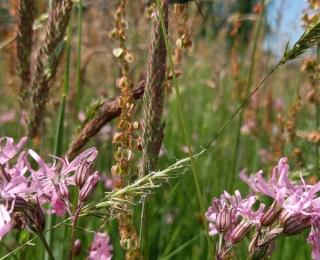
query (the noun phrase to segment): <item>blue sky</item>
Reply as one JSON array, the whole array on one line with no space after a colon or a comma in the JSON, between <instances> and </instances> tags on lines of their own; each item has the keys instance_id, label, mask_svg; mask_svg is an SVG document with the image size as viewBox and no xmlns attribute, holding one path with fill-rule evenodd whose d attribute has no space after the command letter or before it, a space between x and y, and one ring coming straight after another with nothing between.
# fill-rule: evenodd
<instances>
[{"instance_id":1,"label":"blue sky","mask_svg":"<svg viewBox=\"0 0 320 260\"><path fill-rule=\"evenodd\" d=\"M290 48L297 41L304 31L301 27L301 22L302 10L309 5L303 0L271 0L268 5L268 18L273 32L272 36L268 39L267 38L266 47L272 49L277 55L282 55L286 45L290 39ZM281 18L281 22L277 25L277 20L280 14Z\"/></svg>"}]
</instances>

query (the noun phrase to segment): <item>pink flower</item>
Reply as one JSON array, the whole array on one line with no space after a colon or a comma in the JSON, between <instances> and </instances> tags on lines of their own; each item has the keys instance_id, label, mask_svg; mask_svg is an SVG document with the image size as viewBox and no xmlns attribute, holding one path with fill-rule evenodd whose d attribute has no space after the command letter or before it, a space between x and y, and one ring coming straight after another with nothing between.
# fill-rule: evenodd
<instances>
[{"instance_id":1,"label":"pink flower","mask_svg":"<svg viewBox=\"0 0 320 260\"><path fill-rule=\"evenodd\" d=\"M314 215L312 214L320 215L319 208L320 210L320 203L319 198L314 197L320 190L320 182L319 182L315 185L306 185L301 175L301 179L303 183L303 185L297 185L295 186L296 188L295 192L286 198L285 203L283 207L288 210L292 211L294 213L301 213L305 215Z\"/></svg>"},{"instance_id":2,"label":"pink flower","mask_svg":"<svg viewBox=\"0 0 320 260\"><path fill-rule=\"evenodd\" d=\"M229 240L231 232L232 232L236 223L236 219L235 210L231 207L233 206L228 206L226 201L224 195L222 195L220 200L216 198L213 199L212 206L208 208L208 210L206 214L206 217L208 221L212 222L213 223L209 223L209 235L212 236L217 234L222 233L225 235L225 240Z\"/></svg>"},{"instance_id":3,"label":"pink flower","mask_svg":"<svg viewBox=\"0 0 320 260\"><path fill-rule=\"evenodd\" d=\"M61 204L58 198L62 199L59 193L61 187L65 187L67 190L67 185L75 185L74 178L70 173L74 172L85 162L92 162L96 158L98 151L94 148L89 148L82 153L78 156L70 163L68 161L52 155L49 155L53 158L59 160L62 164L62 168L59 172L54 163L50 168L36 152L30 149L29 153L35 160L39 164L40 168L38 171L33 170L31 166L27 160L24 160L28 168L32 175L33 180L32 185L37 191L37 195L40 197L42 194L42 199L46 200L46 198L49 198L51 202L53 207L60 212L56 214L62 215L64 211L61 208Z\"/></svg>"},{"instance_id":4,"label":"pink flower","mask_svg":"<svg viewBox=\"0 0 320 260\"><path fill-rule=\"evenodd\" d=\"M256 174L252 174L248 177L246 174L247 168L244 168L238 175L242 180L243 181L250 187L252 191L257 192L259 191L255 188L255 184Z\"/></svg>"},{"instance_id":5,"label":"pink flower","mask_svg":"<svg viewBox=\"0 0 320 260\"><path fill-rule=\"evenodd\" d=\"M313 247L312 254L312 259L317 260L319 260L320 258L320 217L318 216L313 216L312 219L312 226L311 231L307 240L308 243L312 244L312 249Z\"/></svg>"},{"instance_id":6,"label":"pink flower","mask_svg":"<svg viewBox=\"0 0 320 260\"><path fill-rule=\"evenodd\" d=\"M290 167L286 164L287 157L280 159L278 166L273 169L272 177L267 184L262 177L262 171L259 171L256 175L256 179L255 188L261 193L271 197L278 202L279 206L283 206L286 196L292 194L296 191L296 187L293 185L291 183L287 176Z\"/></svg>"},{"instance_id":7,"label":"pink flower","mask_svg":"<svg viewBox=\"0 0 320 260\"><path fill-rule=\"evenodd\" d=\"M249 133L251 129L255 127L256 124L254 120L249 120L246 125L241 126L240 131L244 133Z\"/></svg>"},{"instance_id":8,"label":"pink flower","mask_svg":"<svg viewBox=\"0 0 320 260\"><path fill-rule=\"evenodd\" d=\"M110 251L113 250L113 246L108 243L110 243L110 239L109 235L103 233L99 233L99 232L94 235L94 240L89 249L89 260L111 260L113 255L110 254Z\"/></svg>"},{"instance_id":9,"label":"pink flower","mask_svg":"<svg viewBox=\"0 0 320 260\"><path fill-rule=\"evenodd\" d=\"M108 177L109 176L105 173L103 173L101 177L101 181L105 182L104 183L104 187L108 189L112 189L114 188L114 184L116 177L115 179L114 175L112 179Z\"/></svg>"},{"instance_id":10,"label":"pink flower","mask_svg":"<svg viewBox=\"0 0 320 260\"><path fill-rule=\"evenodd\" d=\"M247 223L259 225L260 223L260 219L262 215L262 212L265 206L265 205L261 203L259 208L258 210L254 212L252 208L253 204L256 202L257 198L256 196L251 196L247 199L242 199L240 192L238 191L239 190L235 191L235 198L228 193L228 192L224 191L224 193L226 197L227 198L238 215L241 215L243 219L245 219Z\"/></svg>"},{"instance_id":11,"label":"pink flower","mask_svg":"<svg viewBox=\"0 0 320 260\"><path fill-rule=\"evenodd\" d=\"M6 163L11 159L18 153L22 146L27 140L27 137L22 137L17 146L14 146L13 141L13 139L8 137L3 137L1 138L0 139L0 144L6 139L6 145L3 147L0 145L0 165L4 165Z\"/></svg>"},{"instance_id":12,"label":"pink flower","mask_svg":"<svg viewBox=\"0 0 320 260\"><path fill-rule=\"evenodd\" d=\"M4 235L10 230L11 226L10 222L11 218L8 211L4 205L0 204L0 241Z\"/></svg>"},{"instance_id":13,"label":"pink flower","mask_svg":"<svg viewBox=\"0 0 320 260\"><path fill-rule=\"evenodd\" d=\"M56 193L53 193L53 196L51 200L52 202L52 206L55 212L58 216L65 216L66 212L65 204L63 202L57 195Z\"/></svg>"},{"instance_id":14,"label":"pink flower","mask_svg":"<svg viewBox=\"0 0 320 260\"><path fill-rule=\"evenodd\" d=\"M10 222L11 219L10 214L15 207L15 203L18 195L20 196L19 201L23 201L26 203L23 199L23 197L26 198L34 192L33 188L28 187L28 181L24 174L26 171L26 167L24 167L23 160L25 156L25 151L19 157L17 164L10 170L8 166L6 169L2 169L0 176L2 181L0 185L0 204L0 222L0 239L9 231L11 227Z\"/></svg>"}]
</instances>

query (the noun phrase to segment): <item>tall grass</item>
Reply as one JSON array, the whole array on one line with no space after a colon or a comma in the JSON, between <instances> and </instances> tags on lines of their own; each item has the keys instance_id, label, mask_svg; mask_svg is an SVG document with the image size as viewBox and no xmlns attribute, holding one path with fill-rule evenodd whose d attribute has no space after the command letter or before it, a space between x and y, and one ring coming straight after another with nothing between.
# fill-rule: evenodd
<instances>
[{"instance_id":1,"label":"tall grass","mask_svg":"<svg viewBox=\"0 0 320 260\"><path fill-rule=\"evenodd\" d=\"M109 233L111 239L113 259L139 259L140 245L144 246L144 259L214 259L218 236L210 237L205 213L215 197L219 198L225 189L231 194L236 190L248 195L248 186L237 177L237 172L246 167L248 174L262 169L269 173L281 156L288 156L291 172L305 171L310 184L318 182L319 170L318 140L319 104L315 97L311 102L305 97L311 90L306 88L307 81L317 79L317 66L306 76L300 70L301 60L295 60L319 41L319 20L315 18L296 44L286 49L278 60L261 48L266 31L263 13L256 14L249 48L239 49L238 56L240 66L238 84L243 78L245 85L241 98L235 100L234 94L239 86L232 75L234 69L230 60L230 49L225 45L229 38L224 33L230 23L226 25L215 38L212 34L210 8L203 5L205 18L201 18L192 2L187 5L188 18L174 14L174 9L182 11L185 7L169 5L169 30L165 25L166 20L160 12L156 36L162 39L162 47L167 54L167 67L162 56L146 65L151 27L151 23L144 16L146 5L139 2L118 1L82 6L82 1L56 1L48 11L49 19L41 23L42 29L33 29L34 41L30 42L30 35L25 36L24 32L30 30L30 24L20 24L17 42L19 80L7 70L10 60L3 58L0 62L2 73L0 78L2 101L0 107L0 135L14 137L16 143L24 135L29 135L28 148L38 151L45 162L51 162L47 154L66 156L70 162L88 147L96 147L99 153L95 161L95 170L106 174L113 182L113 191L100 181L89 203L83 205L78 219L46 215L47 226L44 234L55 259L67 259L71 234L82 242L82 249L78 256L69 255L69 259L86 259L95 232ZM25 229L12 231L0 240L0 259L42 259L49 258L35 234ZM311 246L306 244L307 230L298 236L276 239L277 250L273 252L272 259L310 259ZM144 106L140 100L152 81L144 76L148 68L156 68L158 62L168 68L162 77L161 90L154 94L150 88ZM112 176L110 167L123 163L119 158L119 147L130 163L131 175ZM252 231L230 253L230 257L246 259ZM120 16L118 7L124 8L117 30L126 36L117 42L107 36ZM33 24L37 7L30 11L21 0L20 17ZM73 214L78 206L79 187L70 187ZM1 44L1 56L10 57L11 46ZM241 127L254 117L255 125L245 133ZM154 131L157 141L147 149L145 143ZM133 157L127 154L133 150L130 140L135 140L136 147L144 149L143 153L136 150ZM148 106L162 94L164 99L149 110ZM157 123L150 123L153 110L158 110ZM79 124L78 114L86 110L86 119ZM135 130L121 126L120 119L127 124L135 125ZM25 112L30 116L27 125L19 120L25 119ZM141 236L139 229L144 225L147 235ZM117 131L124 136L121 142L117 142ZM272 201L265 198L260 198L268 207ZM11 111L15 113L14 120L5 114ZM157 0L155 4L160 11L162 0ZM140 123L142 116L151 129ZM125 104L136 104L133 110L127 108ZM160 126L164 118L166 123L165 130ZM281 143L279 154L274 145ZM38 38L44 35L46 29L44 44ZM26 131L22 135L17 129L22 127ZM73 19L72 12L78 13L78 19ZM254 112L256 98L260 103ZM262 77L261 67L268 72ZM121 104L123 97L131 99ZM141 206L147 205L147 215ZM32 13L30 20L23 15ZM22 45L26 36L29 44ZM179 51L174 52L176 40ZM144 174L138 173L141 164ZM268 152L262 156L261 148ZM262 0L262 10L267 10ZM128 57L119 52L120 47ZM153 157L148 162L150 150ZM20 93L20 100L16 97L15 93ZM39 167L33 161L32 168ZM100 55L93 55L95 49Z\"/></svg>"}]
</instances>

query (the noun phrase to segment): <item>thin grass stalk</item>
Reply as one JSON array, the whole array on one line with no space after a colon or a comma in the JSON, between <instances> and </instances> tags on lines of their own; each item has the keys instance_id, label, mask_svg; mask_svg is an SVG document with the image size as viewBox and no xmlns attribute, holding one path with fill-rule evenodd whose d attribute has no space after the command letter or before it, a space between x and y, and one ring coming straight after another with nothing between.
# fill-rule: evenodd
<instances>
[{"instance_id":1,"label":"thin grass stalk","mask_svg":"<svg viewBox=\"0 0 320 260\"><path fill-rule=\"evenodd\" d=\"M65 46L65 42L64 38L66 31L66 29L70 19L71 12L74 2L73 0L65 0L57 3L55 8L50 10L47 29L44 43L41 47L38 54L31 84L32 98L32 106L29 113L28 124L28 134L29 138L35 138L39 133L40 129L45 113L47 103L49 99L50 86L56 74L59 63L62 57Z\"/></svg>"},{"instance_id":2,"label":"thin grass stalk","mask_svg":"<svg viewBox=\"0 0 320 260\"><path fill-rule=\"evenodd\" d=\"M66 60L64 77L62 94L60 102L59 114L58 117L56 129L54 143L54 155L61 157L63 146L64 128L64 124L66 105L66 99L69 89L70 67L71 44L72 22L72 17L70 18L68 29L68 35L66 47ZM50 214L48 216L48 221L49 227L51 226L55 219L55 217ZM53 233L49 232L45 235L49 245L51 246L51 240L52 234Z\"/></svg>"},{"instance_id":3,"label":"thin grass stalk","mask_svg":"<svg viewBox=\"0 0 320 260\"><path fill-rule=\"evenodd\" d=\"M183 250L194 242L198 240L200 236L204 234L204 232L202 232L200 233L185 243L174 251L172 252L167 256L161 259L163 260L167 260L171 259L175 256L177 255Z\"/></svg>"},{"instance_id":4,"label":"thin grass stalk","mask_svg":"<svg viewBox=\"0 0 320 260\"><path fill-rule=\"evenodd\" d=\"M242 109L246 105L250 99L260 88L273 73L279 68L287 62L294 59L298 57L310 48L318 41L320 40L320 21L318 17L308 27L303 34L295 44L291 50L288 50L288 46L286 49L281 59L278 63L263 79L253 91L249 94L238 108L225 123L219 130L211 141L207 145L204 149L208 149L230 123L233 119Z\"/></svg>"},{"instance_id":5,"label":"thin grass stalk","mask_svg":"<svg viewBox=\"0 0 320 260\"><path fill-rule=\"evenodd\" d=\"M315 106L316 106L316 113L315 117L316 129L318 132L320 128L320 108L319 101L318 101ZM315 174L318 178L318 180L320 176L319 167L319 145L317 141L316 144L316 158L315 167L316 171ZM320 45L318 42L317 47L317 64L319 64L320 62ZM320 74L318 71L318 77L319 79Z\"/></svg>"},{"instance_id":6,"label":"thin grass stalk","mask_svg":"<svg viewBox=\"0 0 320 260\"><path fill-rule=\"evenodd\" d=\"M35 0L20 0L19 12L19 16L18 31L16 38L17 44L17 58L18 62L17 67L17 72L19 76L21 81L19 93L20 103L21 108L26 98L28 97L29 87L31 79L31 67L30 58L32 50L33 26L35 14Z\"/></svg>"},{"instance_id":7,"label":"thin grass stalk","mask_svg":"<svg viewBox=\"0 0 320 260\"><path fill-rule=\"evenodd\" d=\"M63 85L63 89L60 104L59 114L57 124L55 137L54 150L54 154L59 157L61 156L63 148L64 127L64 123L66 106L66 98L69 90L70 74L70 65L71 45L72 23L72 17L70 18L68 29L68 34L66 48L66 60L64 78Z\"/></svg>"},{"instance_id":8,"label":"thin grass stalk","mask_svg":"<svg viewBox=\"0 0 320 260\"><path fill-rule=\"evenodd\" d=\"M262 26L262 19L264 12L264 8L265 0L263 0L261 4L262 8L262 9L259 16L256 30L254 38L253 47L251 57L250 67L249 69L248 80L245 89L245 96L248 96L250 89L252 85L253 74L255 65L255 56L257 48L257 46ZM232 183L236 182L235 181L235 176L237 176L237 166L238 162L239 148L241 140L241 131L240 131L242 124L244 110L243 108L240 112L238 124L236 130L236 138L234 152L233 157L233 161L231 167L231 171L229 175L228 185L227 186L227 190L231 190L232 186Z\"/></svg>"},{"instance_id":9,"label":"thin grass stalk","mask_svg":"<svg viewBox=\"0 0 320 260\"><path fill-rule=\"evenodd\" d=\"M166 60L167 52L164 39L159 18L159 13L162 9L164 17L166 34L168 30L168 23L169 5L167 0L163 0L162 3L161 9L155 9L152 19L151 40L149 51L147 67L147 75L146 86L143 98L143 104L142 115L144 124L142 133L141 142L143 153L142 165L140 175L144 176L155 170L157 165L158 157L164 136L165 121L161 122L162 120L163 105L164 99L164 85L166 77ZM144 259L149 259L149 206L147 201L143 201L143 206L140 231L140 236L143 231L143 251Z\"/></svg>"},{"instance_id":10,"label":"thin grass stalk","mask_svg":"<svg viewBox=\"0 0 320 260\"><path fill-rule=\"evenodd\" d=\"M209 250L210 258L213 259L214 255L212 245L210 241L209 232L207 222L205 215L205 211L201 194L199 182L197 176L198 175L195 167L195 163L192 152L191 148L191 144L186 123L185 116L179 90L176 76L174 72L174 64L171 54L170 56L171 50L168 42L165 24L163 14L159 15L161 23L162 30L162 34L163 32L167 51L169 54L169 59L173 77L173 82L177 97L180 116L186 141L188 148L189 155L191 163L194 180L196 186L197 194L200 206L202 218L205 228L206 232L206 236ZM157 8L161 10L160 0L156 0Z\"/></svg>"},{"instance_id":11,"label":"thin grass stalk","mask_svg":"<svg viewBox=\"0 0 320 260\"><path fill-rule=\"evenodd\" d=\"M81 56L82 36L82 0L79 0L78 7L78 30L77 32L78 36L77 55L77 67L76 71L77 75L76 91L75 111L75 123L79 122L78 121L78 116L80 104L80 100L81 94L80 96L81 84Z\"/></svg>"}]
</instances>

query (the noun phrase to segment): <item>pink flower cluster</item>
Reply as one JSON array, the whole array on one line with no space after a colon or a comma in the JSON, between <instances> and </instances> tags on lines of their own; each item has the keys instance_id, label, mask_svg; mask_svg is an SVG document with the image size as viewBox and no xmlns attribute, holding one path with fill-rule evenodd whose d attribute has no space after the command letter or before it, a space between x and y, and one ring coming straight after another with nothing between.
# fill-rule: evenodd
<instances>
[{"instance_id":1,"label":"pink flower cluster","mask_svg":"<svg viewBox=\"0 0 320 260\"><path fill-rule=\"evenodd\" d=\"M311 231L309 236L307 242L311 244L313 249L312 254L313 259L320 260L320 199L319 195L320 187L320 182L314 185L306 184L301 174L301 184L293 184L288 177L289 165L286 164L288 158L282 158L274 169L270 180L266 182L262 176L262 170L248 177L242 171L239 176L251 187L252 192L258 192L263 195L266 195L274 199L272 206L265 212L263 212L265 205L261 203L259 209L254 212L251 208L258 198L255 196L251 196L247 199L242 199L239 191L235 191L235 198L225 191L220 200L216 199L213 200L213 205L208 209L207 216L208 221L213 222L209 224L210 231L210 235L218 234L223 234L225 240L230 241L229 245L238 243L249 230L252 225L257 226L257 237L261 237L260 232L264 227L266 230L266 238L260 241L256 240L253 244L260 250L275 240L273 239L280 235L296 235L305 229L311 226ZM269 227L278 220L277 228L271 230ZM236 222L239 215L242 219L240 223Z\"/></svg>"},{"instance_id":2,"label":"pink flower cluster","mask_svg":"<svg viewBox=\"0 0 320 260\"><path fill-rule=\"evenodd\" d=\"M14 163L14 158L19 152L24 143L28 140L26 137L22 138L17 145L14 145L13 139L8 137L2 137L0 140L0 203L0 239L12 228L12 215L16 212L23 212L28 225L28 219L32 221L34 215L39 218L40 224L44 227L45 220L42 216L42 212L49 213L54 213L60 216L64 216L67 210L71 210L71 205L68 201L70 197L68 185L76 185L79 190L79 200L78 204L85 202L93 193L98 183L99 179L98 172L93 172L93 165L98 153L95 148L89 148L82 153L71 162L52 155L49 155L55 160L52 165L46 164L36 152L30 149L27 151L22 151ZM28 158L28 154L38 163L39 168L36 170L32 168ZM46 210L42 204L51 203L52 209ZM56 160L60 161L61 167L56 167Z\"/></svg>"}]
</instances>

